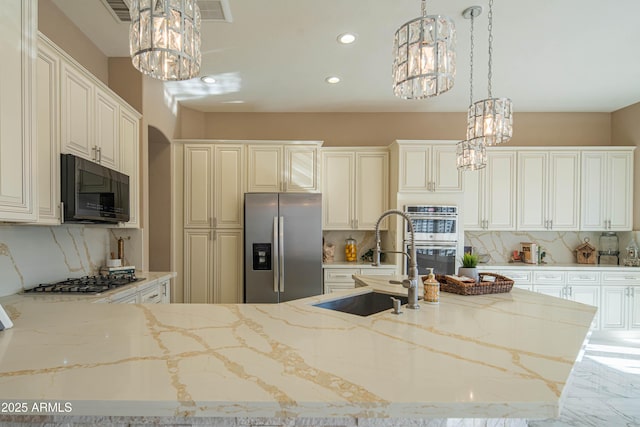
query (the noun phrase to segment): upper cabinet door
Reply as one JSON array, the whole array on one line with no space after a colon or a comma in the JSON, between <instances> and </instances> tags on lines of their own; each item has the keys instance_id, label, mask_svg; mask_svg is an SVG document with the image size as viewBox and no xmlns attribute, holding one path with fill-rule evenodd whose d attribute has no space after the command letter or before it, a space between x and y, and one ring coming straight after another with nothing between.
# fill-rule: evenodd
<instances>
[{"instance_id":1,"label":"upper cabinet door","mask_svg":"<svg viewBox=\"0 0 640 427\"><path fill-rule=\"evenodd\" d=\"M214 187L213 182L213 145L185 145L184 160L184 228L212 228L214 215L213 210Z\"/></svg>"},{"instance_id":2,"label":"upper cabinet door","mask_svg":"<svg viewBox=\"0 0 640 427\"><path fill-rule=\"evenodd\" d=\"M60 162L59 127L59 90L60 62L56 53L50 49L41 39L38 46L36 91L37 97L37 116L38 176L38 193L39 207L38 224L60 224L60 179L59 166Z\"/></svg>"},{"instance_id":3,"label":"upper cabinet door","mask_svg":"<svg viewBox=\"0 0 640 427\"><path fill-rule=\"evenodd\" d=\"M431 173L429 169L431 162L431 151L427 145L413 145L405 146L403 145L399 147L399 192L417 192L430 191L431 179L430 177Z\"/></svg>"},{"instance_id":4,"label":"upper cabinet door","mask_svg":"<svg viewBox=\"0 0 640 427\"><path fill-rule=\"evenodd\" d=\"M217 228L241 228L243 221L243 172L242 168L244 163L243 148L241 145L216 145L214 149L214 192L213 197L214 207L213 226Z\"/></svg>"},{"instance_id":5,"label":"upper cabinet door","mask_svg":"<svg viewBox=\"0 0 640 427\"><path fill-rule=\"evenodd\" d=\"M576 151L567 151L565 152L551 152L549 156L549 174L547 229L552 230L579 230L580 194L580 153Z\"/></svg>"},{"instance_id":6,"label":"upper cabinet door","mask_svg":"<svg viewBox=\"0 0 640 427\"><path fill-rule=\"evenodd\" d=\"M548 153L543 151L518 152L518 219L517 228L520 230L546 230L546 225L547 212L546 199L547 173Z\"/></svg>"},{"instance_id":7,"label":"upper cabinet door","mask_svg":"<svg viewBox=\"0 0 640 427\"><path fill-rule=\"evenodd\" d=\"M356 152L356 186L355 190L356 198L356 223L354 228L361 230L375 230L376 223L381 214L388 209L389 203L389 156L387 152ZM381 225L381 229L387 229L387 219L385 219Z\"/></svg>"},{"instance_id":8,"label":"upper cabinet door","mask_svg":"<svg viewBox=\"0 0 640 427\"><path fill-rule=\"evenodd\" d=\"M627 231L632 229L633 195L633 183L634 179L633 164L633 152L614 152L608 153L607 164L608 173L607 174L608 181L607 194L609 198L607 203L608 211L608 230L619 231Z\"/></svg>"},{"instance_id":9,"label":"upper cabinet door","mask_svg":"<svg viewBox=\"0 0 640 427\"><path fill-rule=\"evenodd\" d=\"M112 169L119 170L119 165L120 161L119 154L119 107L118 103L111 95L100 89L95 88L95 134L96 156L97 162Z\"/></svg>"},{"instance_id":10,"label":"upper cabinet door","mask_svg":"<svg viewBox=\"0 0 640 427\"><path fill-rule=\"evenodd\" d=\"M432 191L445 192L458 192L462 191L462 178L461 171L457 169L457 154L455 145L434 145L432 148L432 168L431 166L433 187Z\"/></svg>"},{"instance_id":11,"label":"upper cabinet door","mask_svg":"<svg viewBox=\"0 0 640 427\"><path fill-rule=\"evenodd\" d=\"M284 191L291 192L319 192L318 155L318 146L303 146L293 145L291 146L284 146L285 166L285 176Z\"/></svg>"},{"instance_id":12,"label":"upper cabinet door","mask_svg":"<svg viewBox=\"0 0 640 427\"><path fill-rule=\"evenodd\" d=\"M93 116L94 102L94 84L78 70L70 64L63 61L61 68L61 147L62 153L70 153L93 161L97 160L96 146L94 142Z\"/></svg>"},{"instance_id":13,"label":"upper cabinet door","mask_svg":"<svg viewBox=\"0 0 640 427\"><path fill-rule=\"evenodd\" d=\"M487 150L487 165L484 171L484 203L483 212L484 228L490 230L503 231L516 230L516 151ZM465 187L465 194L467 190Z\"/></svg>"},{"instance_id":14,"label":"upper cabinet door","mask_svg":"<svg viewBox=\"0 0 640 427\"><path fill-rule=\"evenodd\" d=\"M0 71L0 221L33 221L37 220L36 191L34 175L36 163L35 107L36 109L35 76L36 59L37 4L36 0L10 0L2 2L2 14L4 23L0 28L0 54L4 60Z\"/></svg>"},{"instance_id":15,"label":"upper cabinet door","mask_svg":"<svg viewBox=\"0 0 640 427\"><path fill-rule=\"evenodd\" d=\"M323 150L322 157L322 183L323 195L322 199L323 221L323 229L328 229L332 230L345 229L349 230L355 228L354 220L355 216L355 153L352 151L333 151Z\"/></svg>"},{"instance_id":16,"label":"upper cabinet door","mask_svg":"<svg viewBox=\"0 0 640 427\"><path fill-rule=\"evenodd\" d=\"M283 172L282 161L282 145L248 145L248 192L277 192L284 191L282 184L282 176Z\"/></svg>"},{"instance_id":17,"label":"upper cabinet door","mask_svg":"<svg viewBox=\"0 0 640 427\"><path fill-rule=\"evenodd\" d=\"M123 225L126 227L136 228L140 226L139 215L139 182L138 178L139 172L139 117L121 107L119 113L119 124L120 140L119 144L120 158L120 166L121 172L129 176L130 208L130 220Z\"/></svg>"}]
</instances>

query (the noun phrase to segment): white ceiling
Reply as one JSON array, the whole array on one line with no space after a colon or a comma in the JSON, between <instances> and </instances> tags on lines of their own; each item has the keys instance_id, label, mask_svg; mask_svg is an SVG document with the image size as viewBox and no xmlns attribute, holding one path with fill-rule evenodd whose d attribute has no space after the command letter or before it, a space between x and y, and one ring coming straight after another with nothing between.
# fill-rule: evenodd
<instances>
[{"instance_id":1,"label":"white ceiling","mask_svg":"<svg viewBox=\"0 0 640 427\"><path fill-rule=\"evenodd\" d=\"M303 112L465 112L469 102L469 22L460 13L469 6L481 5L485 10L476 21L474 100L487 97L487 30L488 0L427 0L428 13L451 16L456 22L458 71L454 89L440 96L424 100L404 100L394 97L391 88L392 45L394 32L401 24L420 15L420 0L229 0L232 23L202 22L202 74L218 76L218 84L209 87L197 80L167 83L168 90L189 107L204 111ZM597 1L593 0L496 0L494 4L494 43L493 96L511 98L516 112L562 111L567 112L610 112L640 101L640 0ZM128 24L117 23L100 0L52 0L107 56L128 56ZM348 30L359 36L354 44L346 46L336 43L337 35ZM330 75L340 76L343 82L330 86L323 80Z\"/></svg>"}]
</instances>

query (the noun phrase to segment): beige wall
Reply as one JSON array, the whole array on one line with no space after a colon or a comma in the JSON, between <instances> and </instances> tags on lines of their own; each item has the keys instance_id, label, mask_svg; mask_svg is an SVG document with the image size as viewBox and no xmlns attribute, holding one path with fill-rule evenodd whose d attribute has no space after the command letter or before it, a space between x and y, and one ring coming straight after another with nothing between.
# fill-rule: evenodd
<instances>
[{"instance_id":1,"label":"beige wall","mask_svg":"<svg viewBox=\"0 0 640 427\"><path fill-rule=\"evenodd\" d=\"M640 147L640 103L637 103L612 113L612 141L614 145L620 145ZM635 152L634 167L634 211L633 230L640 230L640 148L636 148Z\"/></svg>"},{"instance_id":2,"label":"beige wall","mask_svg":"<svg viewBox=\"0 0 640 427\"><path fill-rule=\"evenodd\" d=\"M59 46L94 75L108 85L108 58L79 30L77 26L64 15L51 0L38 0L38 29L56 44Z\"/></svg>"},{"instance_id":3,"label":"beige wall","mask_svg":"<svg viewBox=\"0 0 640 427\"><path fill-rule=\"evenodd\" d=\"M108 60L108 86L135 109L139 112L143 112L142 105L142 74L134 68L129 57L110 57Z\"/></svg>"},{"instance_id":4,"label":"beige wall","mask_svg":"<svg viewBox=\"0 0 640 427\"><path fill-rule=\"evenodd\" d=\"M184 138L229 139L317 140L323 140L325 146L385 146L397 139L460 140L466 136L466 113L205 113L204 117L205 125L204 134L182 135ZM514 117L514 137L509 144L519 146L554 145L611 145L611 115L607 113L516 113ZM198 133L197 114L188 113L190 125L181 127L184 133Z\"/></svg>"}]
</instances>

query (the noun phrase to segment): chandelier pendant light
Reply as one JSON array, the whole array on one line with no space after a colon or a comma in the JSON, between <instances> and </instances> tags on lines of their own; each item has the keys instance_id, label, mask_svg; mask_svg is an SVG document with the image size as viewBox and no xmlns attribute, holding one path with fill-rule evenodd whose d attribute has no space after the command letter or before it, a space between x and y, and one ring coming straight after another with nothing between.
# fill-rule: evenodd
<instances>
[{"instance_id":1,"label":"chandelier pendant light","mask_svg":"<svg viewBox=\"0 0 640 427\"><path fill-rule=\"evenodd\" d=\"M460 170L467 170L469 171L483 169L486 165L487 160L486 153L486 147L482 137L475 138L461 141L457 144L457 168ZM470 99L469 106L473 105L473 84L474 58L473 54L474 48L474 21L482 12L482 7L478 6L471 6L463 11L462 15L466 19L470 19L471 23L470 28Z\"/></svg>"},{"instance_id":2,"label":"chandelier pendant light","mask_svg":"<svg viewBox=\"0 0 640 427\"><path fill-rule=\"evenodd\" d=\"M392 75L393 75L393 91L396 96L406 99L422 99L439 95L453 88L456 70L455 55L455 24L450 18L438 15L427 15L426 8L426 1L422 0L422 16L405 23L395 33L393 50L394 56Z\"/></svg>"},{"instance_id":3,"label":"chandelier pendant light","mask_svg":"<svg viewBox=\"0 0 640 427\"><path fill-rule=\"evenodd\" d=\"M476 102L471 105L468 110L467 140L471 140L475 138L483 138L485 145L490 146L507 142L512 138L513 130L512 101L508 98L493 98L491 82L492 78L492 49L493 37L492 33L493 25L493 0L489 0L489 13L488 17L489 23L489 46L488 87L488 98Z\"/></svg>"},{"instance_id":4,"label":"chandelier pendant light","mask_svg":"<svg viewBox=\"0 0 640 427\"><path fill-rule=\"evenodd\" d=\"M134 67L144 74L162 80L185 80L197 76L200 70L201 58L201 50L200 25L201 21L200 10L195 0L132 0L130 10L131 21L130 28L130 53Z\"/></svg>"}]
</instances>

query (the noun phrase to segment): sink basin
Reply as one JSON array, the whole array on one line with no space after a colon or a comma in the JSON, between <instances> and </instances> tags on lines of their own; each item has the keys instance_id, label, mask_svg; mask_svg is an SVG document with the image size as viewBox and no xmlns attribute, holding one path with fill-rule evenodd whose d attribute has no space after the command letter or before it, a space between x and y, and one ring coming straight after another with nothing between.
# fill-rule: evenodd
<instances>
[{"instance_id":1,"label":"sink basin","mask_svg":"<svg viewBox=\"0 0 640 427\"><path fill-rule=\"evenodd\" d=\"M392 297L400 299L402 304L407 304L407 297L397 296L376 292L349 296L338 299L316 304L314 306L361 316L367 316L387 310L393 309Z\"/></svg>"}]
</instances>

